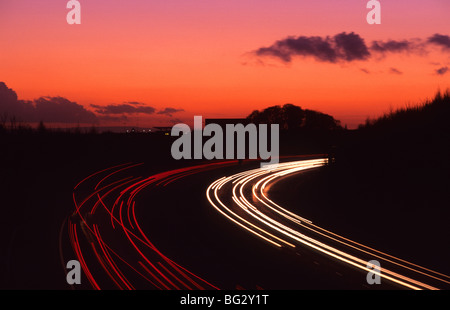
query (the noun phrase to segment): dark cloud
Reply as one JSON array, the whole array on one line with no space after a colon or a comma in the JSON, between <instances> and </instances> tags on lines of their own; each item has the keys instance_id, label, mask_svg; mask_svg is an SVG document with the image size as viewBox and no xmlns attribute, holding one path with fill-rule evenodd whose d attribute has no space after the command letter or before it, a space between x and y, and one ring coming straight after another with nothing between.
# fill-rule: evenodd
<instances>
[{"instance_id":1,"label":"dark cloud","mask_svg":"<svg viewBox=\"0 0 450 310\"><path fill-rule=\"evenodd\" d=\"M321 61L334 63L340 61L346 61L363 60L369 57L370 53L363 39L358 35L352 32L348 34L344 32L331 37L327 37L323 38L318 36L311 36L289 37L278 41L268 47L263 47L258 49L254 53L259 56L269 56L278 58L285 62L291 62L293 56L309 56L313 57L317 60Z\"/></svg>"},{"instance_id":2,"label":"dark cloud","mask_svg":"<svg viewBox=\"0 0 450 310\"><path fill-rule=\"evenodd\" d=\"M0 82L0 122L8 122L14 118L17 122L33 123L42 121L46 123L72 123L95 124L101 121L116 122L126 122L136 114L142 114L151 115L155 114L164 115L171 117L176 113L185 110L167 107L156 113L156 109L141 102L134 101L126 102L122 104L112 104L104 106L90 104L94 111L88 110L83 106L66 98L60 97L41 97L32 101L28 100L19 100L15 91L2 82Z\"/></svg>"},{"instance_id":3,"label":"dark cloud","mask_svg":"<svg viewBox=\"0 0 450 310\"><path fill-rule=\"evenodd\" d=\"M150 106L146 106L142 103L132 102L134 103L113 104L105 106L91 105L95 110L95 113L108 115L113 114L136 114L140 113L147 114L151 114L155 113L156 109Z\"/></svg>"},{"instance_id":4,"label":"dark cloud","mask_svg":"<svg viewBox=\"0 0 450 310\"><path fill-rule=\"evenodd\" d=\"M35 116L33 112L35 112L35 108L31 101L27 101L19 100L17 95L15 91L8 87L4 82L0 82L0 113L3 119L5 120L13 117L17 119L17 120L26 121Z\"/></svg>"},{"instance_id":5,"label":"dark cloud","mask_svg":"<svg viewBox=\"0 0 450 310\"><path fill-rule=\"evenodd\" d=\"M403 73L403 72L395 68L391 67L389 71L389 73L394 74L402 75Z\"/></svg>"},{"instance_id":6,"label":"dark cloud","mask_svg":"<svg viewBox=\"0 0 450 310\"><path fill-rule=\"evenodd\" d=\"M364 68L360 68L360 72L361 71L367 74L370 74L370 71L369 70Z\"/></svg>"},{"instance_id":7,"label":"dark cloud","mask_svg":"<svg viewBox=\"0 0 450 310\"><path fill-rule=\"evenodd\" d=\"M373 41L371 46L371 50L373 51L385 53L386 52L402 52L409 51L414 48L414 47L413 43L407 40L398 41L394 40L389 40L385 42L381 41Z\"/></svg>"},{"instance_id":8,"label":"dark cloud","mask_svg":"<svg viewBox=\"0 0 450 310\"><path fill-rule=\"evenodd\" d=\"M156 113L159 114L166 115L171 117L173 113L174 114L175 113L185 111L182 109L176 109L174 108L169 107L165 108L165 109L158 112Z\"/></svg>"},{"instance_id":9,"label":"dark cloud","mask_svg":"<svg viewBox=\"0 0 450 310\"><path fill-rule=\"evenodd\" d=\"M450 50L450 36L447 35L435 34L434 35L428 38L427 42L430 43L441 46L442 48Z\"/></svg>"},{"instance_id":10,"label":"dark cloud","mask_svg":"<svg viewBox=\"0 0 450 310\"><path fill-rule=\"evenodd\" d=\"M19 102L16 92L7 86L4 82L0 82L0 112L4 117L13 116L18 116L18 114L23 115L24 110L28 110L28 104L24 104L21 102Z\"/></svg>"},{"instance_id":11,"label":"dark cloud","mask_svg":"<svg viewBox=\"0 0 450 310\"><path fill-rule=\"evenodd\" d=\"M4 105L8 104L15 103L18 99L16 92L10 88L8 88L6 84L4 82L0 82L0 103Z\"/></svg>"},{"instance_id":12,"label":"dark cloud","mask_svg":"<svg viewBox=\"0 0 450 310\"><path fill-rule=\"evenodd\" d=\"M90 111L86 110L83 106L62 97L42 97L32 101L18 100L17 95L13 90L7 87L5 83L0 82L0 112L3 116L11 118L14 117L17 121L26 122L36 122L43 121L49 123L97 123L98 121L96 115Z\"/></svg>"},{"instance_id":13,"label":"dark cloud","mask_svg":"<svg viewBox=\"0 0 450 310\"><path fill-rule=\"evenodd\" d=\"M442 67L440 68L435 71L437 73L435 74L442 75L446 74L449 70L449 68L447 67Z\"/></svg>"},{"instance_id":14,"label":"dark cloud","mask_svg":"<svg viewBox=\"0 0 450 310\"><path fill-rule=\"evenodd\" d=\"M363 38L354 32L349 33L343 32L331 37L309 36L289 37L277 41L269 47L262 47L252 52L253 55L274 57L286 63L291 63L294 56L308 56L320 61L333 63L342 62L351 62L357 60L367 60L375 53L381 54L392 53L407 53L411 52L424 55L430 45L437 45L442 47L446 51L450 51L450 36L447 35L435 34L427 39L395 40L379 41L381 40L372 41L368 47Z\"/></svg>"},{"instance_id":15,"label":"dark cloud","mask_svg":"<svg viewBox=\"0 0 450 310\"><path fill-rule=\"evenodd\" d=\"M176 118L173 118L169 120L169 123L173 124L177 124L182 123L184 122L180 119Z\"/></svg>"},{"instance_id":16,"label":"dark cloud","mask_svg":"<svg viewBox=\"0 0 450 310\"><path fill-rule=\"evenodd\" d=\"M363 39L357 34L353 33L347 34L345 32L339 34L334 37L334 39L338 53L337 54L346 61L361 60L367 59L371 55Z\"/></svg>"},{"instance_id":17,"label":"dark cloud","mask_svg":"<svg viewBox=\"0 0 450 310\"><path fill-rule=\"evenodd\" d=\"M95 114L90 111L86 110L83 106L62 97L42 97L34 101L36 113L38 119L47 122L76 123L76 122L89 123L96 123L97 121Z\"/></svg>"}]
</instances>

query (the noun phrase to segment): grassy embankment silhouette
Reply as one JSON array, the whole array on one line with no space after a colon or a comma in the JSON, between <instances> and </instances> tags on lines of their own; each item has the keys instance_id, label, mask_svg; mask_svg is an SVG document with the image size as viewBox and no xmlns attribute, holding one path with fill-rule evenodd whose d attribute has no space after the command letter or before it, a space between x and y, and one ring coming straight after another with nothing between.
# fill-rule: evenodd
<instances>
[{"instance_id":1,"label":"grassy embankment silhouette","mask_svg":"<svg viewBox=\"0 0 450 310\"><path fill-rule=\"evenodd\" d=\"M448 222L450 215L449 203L450 183L448 178L450 174L450 92L438 92L434 98L416 106L407 107L392 111L378 118L368 120L356 130L343 131L336 139L336 147L334 153L335 163L316 171L310 171L298 177L296 182L279 183L280 194L273 199L287 199L281 194L285 191L296 191L296 196L286 203L296 206L294 211L336 232L368 245L415 262L449 273L450 250L447 241L449 235Z\"/></svg>"}]
</instances>

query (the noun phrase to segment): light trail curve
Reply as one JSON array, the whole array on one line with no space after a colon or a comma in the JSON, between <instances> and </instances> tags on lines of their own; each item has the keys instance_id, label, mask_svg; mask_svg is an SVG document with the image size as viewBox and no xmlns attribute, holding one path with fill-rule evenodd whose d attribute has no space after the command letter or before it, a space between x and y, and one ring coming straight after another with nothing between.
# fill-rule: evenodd
<instances>
[{"instance_id":1,"label":"light trail curve","mask_svg":"<svg viewBox=\"0 0 450 310\"><path fill-rule=\"evenodd\" d=\"M116 288L125 290L144 289L171 290L190 290L219 289L199 276L183 267L165 255L151 242L149 237L144 233L136 216L135 210L137 205L136 198L145 188L147 192L169 184L190 175L232 165L236 165L237 161L224 161L222 162L211 162L194 166L176 169L147 176L142 176L141 169L144 164L124 164L102 170L87 177L75 186L73 193L73 201L76 209L63 225L67 230L71 246L91 287L98 290Z\"/></svg>"},{"instance_id":2,"label":"light trail curve","mask_svg":"<svg viewBox=\"0 0 450 310\"><path fill-rule=\"evenodd\" d=\"M305 170L317 168L327 164L328 158L315 159L286 162L266 167L246 171L229 176L225 176L211 183L206 192L206 196L211 205L223 216L246 231L274 246L280 248L285 247L295 250L302 247L306 247L334 260L360 270L366 274L370 272L378 275L383 279L405 288L417 290L422 289L436 290L443 286L448 288L450 277L446 275L393 256L356 242L325 229L315 224L310 220L294 213L276 203L269 198L268 193L271 183L276 182L279 178L295 174ZM372 260L380 261L381 269L369 268L368 262Z\"/></svg>"}]
</instances>

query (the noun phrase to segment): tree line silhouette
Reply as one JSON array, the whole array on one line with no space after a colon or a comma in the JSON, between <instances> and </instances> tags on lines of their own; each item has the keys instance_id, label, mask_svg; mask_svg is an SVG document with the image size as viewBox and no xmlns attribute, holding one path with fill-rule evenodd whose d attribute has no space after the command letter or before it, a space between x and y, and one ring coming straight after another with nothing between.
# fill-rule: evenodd
<instances>
[{"instance_id":1,"label":"tree line silhouette","mask_svg":"<svg viewBox=\"0 0 450 310\"><path fill-rule=\"evenodd\" d=\"M329 115L324 113L312 110L304 109L298 106L289 103L282 106L278 105L266 108L260 111L256 110L251 113L247 118L250 123L261 124L279 124L282 131L296 132L303 131L334 131L343 129L340 124L340 122Z\"/></svg>"}]
</instances>

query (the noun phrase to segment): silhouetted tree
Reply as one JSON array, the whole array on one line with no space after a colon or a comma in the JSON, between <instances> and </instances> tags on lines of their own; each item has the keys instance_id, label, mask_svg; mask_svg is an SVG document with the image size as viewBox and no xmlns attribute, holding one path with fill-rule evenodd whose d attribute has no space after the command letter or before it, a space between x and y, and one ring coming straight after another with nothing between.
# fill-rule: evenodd
<instances>
[{"instance_id":1,"label":"silhouetted tree","mask_svg":"<svg viewBox=\"0 0 450 310\"><path fill-rule=\"evenodd\" d=\"M10 117L10 130L13 131L16 129L17 129L17 120L15 116L11 116L13 117Z\"/></svg>"},{"instance_id":2,"label":"silhouetted tree","mask_svg":"<svg viewBox=\"0 0 450 310\"><path fill-rule=\"evenodd\" d=\"M37 129L38 133L41 134L45 134L47 131L47 129L43 121L40 121L38 126Z\"/></svg>"},{"instance_id":3,"label":"silhouetted tree","mask_svg":"<svg viewBox=\"0 0 450 310\"><path fill-rule=\"evenodd\" d=\"M332 116L319 112L310 110L305 110L305 121L303 127L309 130L329 130L333 131L342 128L339 121L335 120Z\"/></svg>"},{"instance_id":4,"label":"silhouetted tree","mask_svg":"<svg viewBox=\"0 0 450 310\"><path fill-rule=\"evenodd\" d=\"M247 118L250 122L257 124L279 124L281 130L289 131L308 130L334 130L341 129L340 122L336 120L331 116L323 113L311 110L304 110L300 107L292 104L286 104L283 106L273 106L260 111L254 110Z\"/></svg>"},{"instance_id":5,"label":"silhouetted tree","mask_svg":"<svg viewBox=\"0 0 450 310\"><path fill-rule=\"evenodd\" d=\"M305 117L305 111L300 107L296 106L292 104L285 104L282 109L283 113L284 121L284 129L291 131L294 130L301 128L304 123Z\"/></svg>"},{"instance_id":6,"label":"silhouetted tree","mask_svg":"<svg viewBox=\"0 0 450 310\"><path fill-rule=\"evenodd\" d=\"M6 124L8 119L8 114L7 112L3 112L0 116L0 123L3 128L6 128Z\"/></svg>"},{"instance_id":7,"label":"silhouetted tree","mask_svg":"<svg viewBox=\"0 0 450 310\"><path fill-rule=\"evenodd\" d=\"M98 133L97 128L93 125L90 129L88 133L92 135L96 135Z\"/></svg>"}]
</instances>

